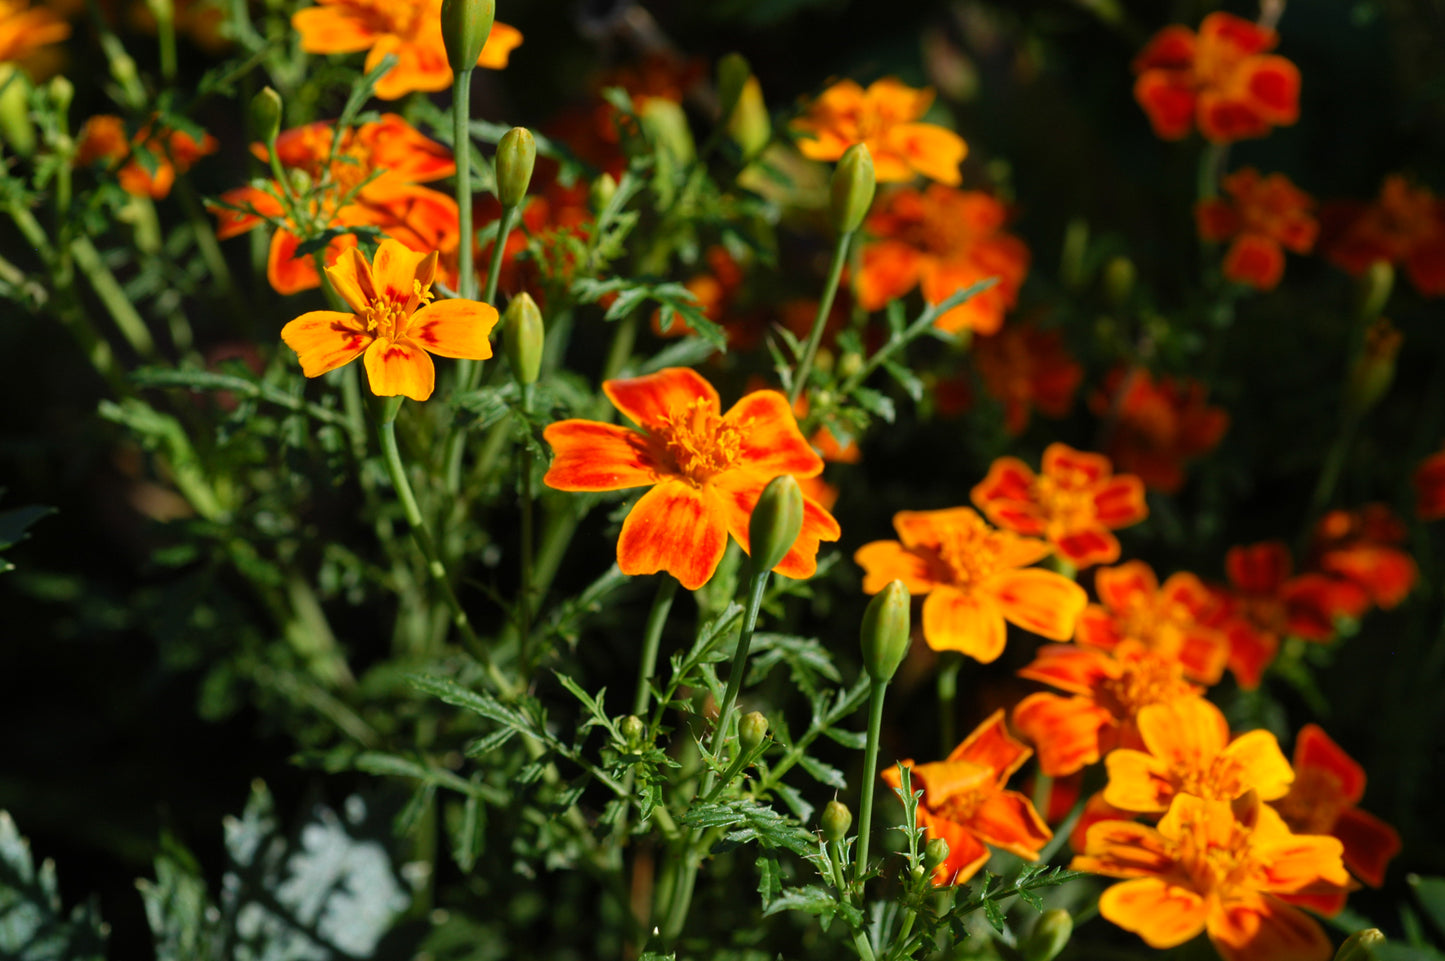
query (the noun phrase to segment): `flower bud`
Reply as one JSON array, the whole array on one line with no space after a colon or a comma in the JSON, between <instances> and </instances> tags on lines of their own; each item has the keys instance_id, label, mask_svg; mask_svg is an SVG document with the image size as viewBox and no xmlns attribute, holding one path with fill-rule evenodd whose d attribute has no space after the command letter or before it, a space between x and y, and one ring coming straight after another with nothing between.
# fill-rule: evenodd
<instances>
[{"instance_id":1,"label":"flower bud","mask_svg":"<svg viewBox=\"0 0 1445 961\"><path fill-rule=\"evenodd\" d=\"M449 66L456 74L475 68L491 31L495 15L495 0L443 0L440 13L442 37Z\"/></svg>"},{"instance_id":2,"label":"flower bud","mask_svg":"<svg viewBox=\"0 0 1445 961\"><path fill-rule=\"evenodd\" d=\"M56 75L49 80L48 89L50 99L56 110L62 117L66 115L73 101L74 91L73 83L63 75Z\"/></svg>"},{"instance_id":3,"label":"flower bud","mask_svg":"<svg viewBox=\"0 0 1445 961\"><path fill-rule=\"evenodd\" d=\"M1135 286L1136 274L1135 266L1129 258L1122 256L1117 256L1110 259L1104 268L1103 284L1105 301L1110 307L1117 308L1124 306L1129 300Z\"/></svg>"},{"instance_id":4,"label":"flower bud","mask_svg":"<svg viewBox=\"0 0 1445 961\"><path fill-rule=\"evenodd\" d=\"M726 124L742 93L744 85L752 76L752 69L746 58L738 52L732 52L721 57L717 66L717 92L720 110L720 120Z\"/></svg>"},{"instance_id":5,"label":"flower bud","mask_svg":"<svg viewBox=\"0 0 1445 961\"><path fill-rule=\"evenodd\" d=\"M499 140L495 159L496 177L499 201L504 208L515 207L523 202L532 177L536 156L536 142L529 129L522 127L512 127Z\"/></svg>"},{"instance_id":6,"label":"flower bud","mask_svg":"<svg viewBox=\"0 0 1445 961\"><path fill-rule=\"evenodd\" d=\"M303 196L310 192L313 185L312 179L306 171L298 166L285 170L288 182L294 194L298 196Z\"/></svg>"},{"instance_id":7,"label":"flower bud","mask_svg":"<svg viewBox=\"0 0 1445 961\"><path fill-rule=\"evenodd\" d=\"M0 140L18 155L27 156L34 152L36 145L36 133L30 114L28 102L31 85L26 73L11 63L2 63L0 67Z\"/></svg>"},{"instance_id":8,"label":"flower bud","mask_svg":"<svg viewBox=\"0 0 1445 961\"><path fill-rule=\"evenodd\" d=\"M777 566L793 545L800 533L803 519L803 497L796 479L791 474L777 476L765 486L751 515L749 525L750 552L756 572L768 571Z\"/></svg>"},{"instance_id":9,"label":"flower bud","mask_svg":"<svg viewBox=\"0 0 1445 961\"><path fill-rule=\"evenodd\" d=\"M834 228L840 233L850 233L858 229L871 207L876 187L876 183L873 162L866 145L859 143L848 148L837 163L831 182L831 217Z\"/></svg>"},{"instance_id":10,"label":"flower bud","mask_svg":"<svg viewBox=\"0 0 1445 961\"><path fill-rule=\"evenodd\" d=\"M766 718L761 712L753 711L743 716L739 723L739 741L744 755L750 754L761 745L768 732L768 723Z\"/></svg>"},{"instance_id":11,"label":"flower bud","mask_svg":"<svg viewBox=\"0 0 1445 961\"><path fill-rule=\"evenodd\" d=\"M128 89L139 80L135 61L128 54L118 53L110 59L110 68L112 77L122 89Z\"/></svg>"},{"instance_id":12,"label":"flower bud","mask_svg":"<svg viewBox=\"0 0 1445 961\"><path fill-rule=\"evenodd\" d=\"M941 837L934 837L927 842L924 851L924 867L930 872L942 865L947 859L950 853L950 848L946 840Z\"/></svg>"},{"instance_id":13,"label":"flower bud","mask_svg":"<svg viewBox=\"0 0 1445 961\"><path fill-rule=\"evenodd\" d=\"M603 173L592 182L589 193L589 197L594 213L600 214L607 206L616 192L618 185L616 180L611 174Z\"/></svg>"},{"instance_id":14,"label":"flower bud","mask_svg":"<svg viewBox=\"0 0 1445 961\"><path fill-rule=\"evenodd\" d=\"M639 113L639 120L650 144L659 152L669 155L679 166L688 163L695 157L695 146L686 116L680 104L662 97L649 97L643 105Z\"/></svg>"},{"instance_id":15,"label":"flower bud","mask_svg":"<svg viewBox=\"0 0 1445 961\"><path fill-rule=\"evenodd\" d=\"M1066 228L1061 255L1060 275L1065 287L1072 291L1080 291L1089 279L1086 261L1089 240L1089 229L1087 221L1077 218L1070 221Z\"/></svg>"},{"instance_id":16,"label":"flower bud","mask_svg":"<svg viewBox=\"0 0 1445 961\"><path fill-rule=\"evenodd\" d=\"M636 750L642 746L642 741L645 735L646 729L644 722L635 715L627 715L620 722L619 729L628 750Z\"/></svg>"},{"instance_id":17,"label":"flower bud","mask_svg":"<svg viewBox=\"0 0 1445 961\"><path fill-rule=\"evenodd\" d=\"M1070 913L1061 909L1053 909L1044 913L1035 924L1032 930L1021 946L1022 961L1051 961L1060 954L1069 941L1073 930L1073 923Z\"/></svg>"},{"instance_id":18,"label":"flower bud","mask_svg":"<svg viewBox=\"0 0 1445 961\"><path fill-rule=\"evenodd\" d=\"M278 92L268 85L253 97L250 104L250 118L255 136L268 146L273 143L280 129L283 105L282 100Z\"/></svg>"},{"instance_id":19,"label":"flower bud","mask_svg":"<svg viewBox=\"0 0 1445 961\"><path fill-rule=\"evenodd\" d=\"M1384 260L1375 260L1357 280L1356 294L1357 316L1363 321L1372 321L1383 312L1392 290L1395 272L1391 262Z\"/></svg>"},{"instance_id":20,"label":"flower bud","mask_svg":"<svg viewBox=\"0 0 1445 961\"><path fill-rule=\"evenodd\" d=\"M756 77L748 77L727 123L728 134L737 145L745 158L751 158L762 152L771 140L771 123L763 97L760 85Z\"/></svg>"},{"instance_id":21,"label":"flower bud","mask_svg":"<svg viewBox=\"0 0 1445 961\"><path fill-rule=\"evenodd\" d=\"M1394 376L1396 358L1402 342L1401 333L1386 319L1382 317L1369 324L1354 364L1350 370L1346 385L1346 404L1357 417L1372 408L1389 388Z\"/></svg>"},{"instance_id":22,"label":"flower bud","mask_svg":"<svg viewBox=\"0 0 1445 961\"><path fill-rule=\"evenodd\" d=\"M852 824L852 814L848 807L840 801L834 799L827 804L820 819L820 824L825 840L829 842L843 842Z\"/></svg>"},{"instance_id":23,"label":"flower bud","mask_svg":"<svg viewBox=\"0 0 1445 961\"><path fill-rule=\"evenodd\" d=\"M1379 929L1371 928L1354 933L1343 942L1334 957L1334 961L1373 961L1377 956L1376 948L1385 943L1387 939Z\"/></svg>"},{"instance_id":24,"label":"flower bud","mask_svg":"<svg viewBox=\"0 0 1445 961\"><path fill-rule=\"evenodd\" d=\"M863 616L860 632L862 656L864 667L875 682L887 682L891 679L906 654L910 644L910 595L902 580L894 580L884 587L870 602Z\"/></svg>"},{"instance_id":25,"label":"flower bud","mask_svg":"<svg viewBox=\"0 0 1445 961\"><path fill-rule=\"evenodd\" d=\"M544 324L539 308L531 296L524 291L513 297L508 305L503 318L504 334L504 349L516 381L523 386L536 382L539 374L545 338Z\"/></svg>"}]
</instances>

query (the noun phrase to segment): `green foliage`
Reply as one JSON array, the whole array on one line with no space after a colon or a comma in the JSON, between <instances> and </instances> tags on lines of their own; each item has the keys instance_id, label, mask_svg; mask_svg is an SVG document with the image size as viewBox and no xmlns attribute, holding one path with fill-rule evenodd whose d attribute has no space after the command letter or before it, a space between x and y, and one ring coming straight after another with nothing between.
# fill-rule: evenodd
<instances>
[{"instance_id":1,"label":"green foliage","mask_svg":"<svg viewBox=\"0 0 1445 961\"><path fill-rule=\"evenodd\" d=\"M105 956L104 946L106 930L93 903L77 905L67 914L63 911L54 864L47 860L36 869L28 843L20 834L8 812L0 811L0 956L18 961L101 961Z\"/></svg>"}]
</instances>

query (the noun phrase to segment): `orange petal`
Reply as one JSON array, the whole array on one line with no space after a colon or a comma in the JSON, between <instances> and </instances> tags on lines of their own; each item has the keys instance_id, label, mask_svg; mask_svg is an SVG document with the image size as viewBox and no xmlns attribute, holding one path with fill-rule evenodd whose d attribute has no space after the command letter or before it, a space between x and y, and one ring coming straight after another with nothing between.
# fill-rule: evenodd
<instances>
[{"instance_id":1,"label":"orange petal","mask_svg":"<svg viewBox=\"0 0 1445 961\"><path fill-rule=\"evenodd\" d=\"M281 338L286 345L296 351L305 376L318 377L353 360L372 343L373 339L354 315L335 311L314 311L303 314L282 327Z\"/></svg>"},{"instance_id":2,"label":"orange petal","mask_svg":"<svg viewBox=\"0 0 1445 961\"><path fill-rule=\"evenodd\" d=\"M1302 911L1268 895L1240 902L1222 903L1212 912L1208 923L1210 936L1223 961L1328 961L1334 951L1334 945L1319 924Z\"/></svg>"},{"instance_id":3,"label":"orange petal","mask_svg":"<svg viewBox=\"0 0 1445 961\"><path fill-rule=\"evenodd\" d=\"M966 142L957 133L937 125L924 123L905 123L892 126L885 135L887 150L901 155L914 171L947 186L958 186L961 182L959 166L967 154Z\"/></svg>"},{"instance_id":4,"label":"orange petal","mask_svg":"<svg viewBox=\"0 0 1445 961\"><path fill-rule=\"evenodd\" d=\"M982 663L991 663L1003 652L1006 640L1006 627L1002 611L991 599L965 593L949 585L942 585L930 593L923 606L923 633L928 646L935 650L957 650Z\"/></svg>"},{"instance_id":5,"label":"orange petal","mask_svg":"<svg viewBox=\"0 0 1445 961\"><path fill-rule=\"evenodd\" d=\"M490 358L493 352L487 336L498 321L498 311L489 305L475 301L456 299L434 301L414 313L406 332L407 339L438 356L479 360Z\"/></svg>"},{"instance_id":6,"label":"orange petal","mask_svg":"<svg viewBox=\"0 0 1445 961\"><path fill-rule=\"evenodd\" d=\"M1285 264L1284 252L1277 241L1263 235L1252 233L1242 233L1230 246L1222 264L1223 274L1227 279L1262 290L1272 290L1277 286L1283 275Z\"/></svg>"},{"instance_id":7,"label":"orange petal","mask_svg":"<svg viewBox=\"0 0 1445 961\"><path fill-rule=\"evenodd\" d=\"M1297 773L1310 769L1319 769L1328 772L1339 786L1339 798L1352 805L1363 797L1366 781L1364 769L1352 758L1316 724L1308 723L1300 731L1296 739L1293 761L1294 767Z\"/></svg>"},{"instance_id":8,"label":"orange petal","mask_svg":"<svg viewBox=\"0 0 1445 961\"><path fill-rule=\"evenodd\" d=\"M714 413L719 412L720 404L716 390L700 375L690 368L667 368L654 373L634 378L604 381L603 390L620 412L640 426L649 428L671 414L681 411L698 399L707 402Z\"/></svg>"},{"instance_id":9,"label":"orange petal","mask_svg":"<svg viewBox=\"0 0 1445 961\"><path fill-rule=\"evenodd\" d=\"M1220 777L1231 785L1225 792L1236 797L1251 789L1255 791L1261 800L1269 801L1285 797L1294 779L1293 769L1280 750L1277 739L1270 731L1256 730L1241 734L1223 751Z\"/></svg>"},{"instance_id":10,"label":"orange petal","mask_svg":"<svg viewBox=\"0 0 1445 961\"><path fill-rule=\"evenodd\" d=\"M1196 39L1193 31L1184 26L1172 25L1160 30L1137 56L1132 65L1133 72L1140 73L1151 69L1192 70L1195 56Z\"/></svg>"},{"instance_id":11,"label":"orange petal","mask_svg":"<svg viewBox=\"0 0 1445 961\"><path fill-rule=\"evenodd\" d=\"M1002 791L989 795L976 811L969 825L983 841L1027 860L1037 860L1042 849L1052 837L1052 833L1034 808L1030 800L1018 792Z\"/></svg>"},{"instance_id":12,"label":"orange petal","mask_svg":"<svg viewBox=\"0 0 1445 961\"><path fill-rule=\"evenodd\" d=\"M1115 720L1110 712L1087 697L1066 698L1047 693L1032 694L1019 703L1013 714L1013 725L1033 743L1037 752L1040 769L1050 777L1068 776L1099 760L1102 754L1101 739L1115 728Z\"/></svg>"},{"instance_id":13,"label":"orange petal","mask_svg":"<svg viewBox=\"0 0 1445 961\"><path fill-rule=\"evenodd\" d=\"M1105 564L1115 562L1120 555L1120 546L1116 536L1101 528L1093 528L1057 536L1053 541L1056 551L1076 567L1081 569L1099 564Z\"/></svg>"},{"instance_id":14,"label":"orange petal","mask_svg":"<svg viewBox=\"0 0 1445 961\"><path fill-rule=\"evenodd\" d=\"M1342 811L1330 833L1342 842L1344 847L1344 862L1352 872L1369 885L1379 888L1383 883L1388 862L1403 849L1400 836L1392 826L1367 812L1352 807Z\"/></svg>"},{"instance_id":15,"label":"orange petal","mask_svg":"<svg viewBox=\"0 0 1445 961\"><path fill-rule=\"evenodd\" d=\"M373 30L369 18L339 6L314 6L297 11L292 17L292 26L300 36L302 50L308 53L330 54L335 53L354 53L371 48L377 41L379 34Z\"/></svg>"},{"instance_id":16,"label":"orange petal","mask_svg":"<svg viewBox=\"0 0 1445 961\"><path fill-rule=\"evenodd\" d=\"M1108 773L1108 782L1103 791L1103 800L1109 805L1122 811L1142 813L1165 812L1178 789L1169 766L1161 759L1142 751L1119 748L1108 753L1104 760Z\"/></svg>"},{"instance_id":17,"label":"orange petal","mask_svg":"<svg viewBox=\"0 0 1445 961\"><path fill-rule=\"evenodd\" d=\"M419 271L431 254L414 251L394 239L386 238L381 241L372 262L371 269L377 299L394 303L404 303L413 295Z\"/></svg>"},{"instance_id":18,"label":"orange petal","mask_svg":"<svg viewBox=\"0 0 1445 961\"><path fill-rule=\"evenodd\" d=\"M624 521L618 542L618 563L623 572L632 575L649 574L664 570L673 576L688 590L697 590L710 579L721 559L727 544L728 531L720 509L705 489L680 480L664 480L642 496Z\"/></svg>"},{"instance_id":19,"label":"orange petal","mask_svg":"<svg viewBox=\"0 0 1445 961\"><path fill-rule=\"evenodd\" d=\"M749 532L751 516L766 485L774 478L763 472L734 470L715 476L708 485L729 531L746 552L750 554L750 539ZM805 497L803 501L803 520L797 539L773 571L793 579L806 579L816 572L816 557L821 541L836 541L842 532L833 516L814 501Z\"/></svg>"},{"instance_id":20,"label":"orange petal","mask_svg":"<svg viewBox=\"0 0 1445 961\"><path fill-rule=\"evenodd\" d=\"M1003 784L1033 753L1028 747L1010 735L1004 719L1004 710L1000 708L981 724L958 746L949 754L948 761L963 761L990 771L994 783Z\"/></svg>"},{"instance_id":21,"label":"orange petal","mask_svg":"<svg viewBox=\"0 0 1445 961\"><path fill-rule=\"evenodd\" d=\"M1186 698L1169 702L1145 706L1138 711L1136 723L1141 737L1148 751L1172 769L1183 769L1207 764L1224 750L1229 740L1228 724L1221 711L1210 702L1202 698Z\"/></svg>"},{"instance_id":22,"label":"orange petal","mask_svg":"<svg viewBox=\"0 0 1445 961\"><path fill-rule=\"evenodd\" d=\"M504 69L508 64L511 52L522 44L523 36L518 29L502 22L494 22L485 44L478 58L477 66L489 69Z\"/></svg>"},{"instance_id":23,"label":"orange petal","mask_svg":"<svg viewBox=\"0 0 1445 961\"><path fill-rule=\"evenodd\" d=\"M1151 598L1159 589L1157 579L1152 569L1142 561L1131 561L1117 567L1100 569L1096 573L1095 588L1102 602L1112 611L1124 611L1135 598Z\"/></svg>"},{"instance_id":24,"label":"orange petal","mask_svg":"<svg viewBox=\"0 0 1445 961\"><path fill-rule=\"evenodd\" d=\"M870 311L880 310L889 301L905 295L919 283L923 255L911 246L900 241L884 240L864 246L861 263L855 282L859 302L864 309Z\"/></svg>"},{"instance_id":25,"label":"orange petal","mask_svg":"<svg viewBox=\"0 0 1445 961\"><path fill-rule=\"evenodd\" d=\"M656 462L646 438L633 430L616 425L577 419L570 419L551 424L544 431L544 439L553 447L554 459L542 482L555 489L570 491L609 491L649 485L657 482L665 472Z\"/></svg>"},{"instance_id":26,"label":"orange petal","mask_svg":"<svg viewBox=\"0 0 1445 961\"><path fill-rule=\"evenodd\" d=\"M1093 493L1093 501L1096 519L1107 528L1116 529L1132 525L1146 518L1148 513L1144 484L1137 476L1127 474L1114 477L1102 483Z\"/></svg>"},{"instance_id":27,"label":"orange petal","mask_svg":"<svg viewBox=\"0 0 1445 961\"><path fill-rule=\"evenodd\" d=\"M315 266L313 258L309 256L298 256L294 253L301 240L287 230L276 230L272 237L268 252L267 273L269 282L278 293L286 295L320 286L320 276Z\"/></svg>"},{"instance_id":28,"label":"orange petal","mask_svg":"<svg viewBox=\"0 0 1445 961\"><path fill-rule=\"evenodd\" d=\"M935 885L964 884L987 863L992 853L967 827L935 815L920 806L917 815L919 825L925 829L928 838L940 837L949 845L949 855L935 870L932 880Z\"/></svg>"},{"instance_id":29,"label":"orange petal","mask_svg":"<svg viewBox=\"0 0 1445 961\"><path fill-rule=\"evenodd\" d=\"M1113 877L1129 878L1167 873L1174 864L1173 847L1156 828L1122 819L1099 820L1088 828L1084 845L1084 856L1075 858L1070 868Z\"/></svg>"},{"instance_id":30,"label":"orange petal","mask_svg":"<svg viewBox=\"0 0 1445 961\"><path fill-rule=\"evenodd\" d=\"M863 591L872 594L878 593L894 579L902 580L912 596L931 592L940 583L932 573L929 562L897 541L876 541L865 545L854 553L854 562L864 569Z\"/></svg>"},{"instance_id":31,"label":"orange petal","mask_svg":"<svg viewBox=\"0 0 1445 961\"><path fill-rule=\"evenodd\" d=\"M326 268L328 278L339 296L358 314L364 313L374 305L377 299L376 291L370 265L359 248L352 248L340 256L334 264Z\"/></svg>"},{"instance_id":32,"label":"orange petal","mask_svg":"<svg viewBox=\"0 0 1445 961\"><path fill-rule=\"evenodd\" d=\"M1022 628L1050 639L1060 641L1067 640L1073 635L1077 619L1088 603L1085 591L1073 581L1053 571L1034 568L1002 572L989 579L986 586L1003 617Z\"/></svg>"},{"instance_id":33,"label":"orange petal","mask_svg":"<svg viewBox=\"0 0 1445 961\"><path fill-rule=\"evenodd\" d=\"M823 462L801 433L786 398L776 391L762 390L746 394L723 415L724 422L735 425L744 431L738 455L748 469L773 476L790 474L801 477L812 477L822 472Z\"/></svg>"},{"instance_id":34,"label":"orange petal","mask_svg":"<svg viewBox=\"0 0 1445 961\"><path fill-rule=\"evenodd\" d=\"M375 395L385 397L401 395L419 402L427 400L434 390L435 380L434 364L426 351L405 341L392 342L377 338L366 351L364 359L370 387Z\"/></svg>"},{"instance_id":35,"label":"orange petal","mask_svg":"<svg viewBox=\"0 0 1445 961\"><path fill-rule=\"evenodd\" d=\"M1186 888L1168 884L1158 878L1140 878L1115 885L1104 891L1099 900L1100 913L1116 925L1137 934L1150 946L1157 949L1176 947L1203 932L1208 914L1207 902L1200 895Z\"/></svg>"}]
</instances>

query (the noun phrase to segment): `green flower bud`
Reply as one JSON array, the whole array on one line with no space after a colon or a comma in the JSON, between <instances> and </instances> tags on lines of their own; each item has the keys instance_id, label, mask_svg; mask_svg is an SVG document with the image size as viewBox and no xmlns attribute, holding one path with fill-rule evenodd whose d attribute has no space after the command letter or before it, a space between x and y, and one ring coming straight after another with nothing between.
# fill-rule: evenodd
<instances>
[{"instance_id":1,"label":"green flower bud","mask_svg":"<svg viewBox=\"0 0 1445 961\"><path fill-rule=\"evenodd\" d=\"M1402 334L1386 319L1380 316L1366 329L1364 339L1347 379L1346 388L1346 401L1348 408L1357 416L1371 410L1389 388L1394 376L1396 359L1402 342Z\"/></svg>"},{"instance_id":2,"label":"green flower bud","mask_svg":"<svg viewBox=\"0 0 1445 961\"><path fill-rule=\"evenodd\" d=\"M1043 913L1021 946L1022 961L1051 961L1060 954L1069 941L1073 930L1072 916L1066 911L1061 909L1053 909Z\"/></svg>"},{"instance_id":3,"label":"green flower bud","mask_svg":"<svg viewBox=\"0 0 1445 961\"><path fill-rule=\"evenodd\" d=\"M751 158L762 152L771 140L771 121L762 94L760 85L756 77L748 77L727 123L728 134L737 145L745 158Z\"/></svg>"},{"instance_id":4,"label":"green flower bud","mask_svg":"<svg viewBox=\"0 0 1445 961\"><path fill-rule=\"evenodd\" d=\"M756 571L767 571L777 566L794 544L801 529L803 518L803 497L796 479L791 475L780 475L767 484L751 514L749 526L750 554Z\"/></svg>"},{"instance_id":5,"label":"green flower bud","mask_svg":"<svg viewBox=\"0 0 1445 961\"><path fill-rule=\"evenodd\" d=\"M1357 280L1356 296L1358 316L1362 321L1370 321L1380 316L1384 309L1391 293L1395 274L1393 266L1389 261L1376 260Z\"/></svg>"},{"instance_id":6,"label":"green flower bud","mask_svg":"<svg viewBox=\"0 0 1445 961\"><path fill-rule=\"evenodd\" d=\"M634 751L641 747L646 731L646 727L643 721L635 715L627 715L620 722L619 729L627 748Z\"/></svg>"},{"instance_id":7,"label":"green flower bud","mask_svg":"<svg viewBox=\"0 0 1445 961\"><path fill-rule=\"evenodd\" d=\"M538 306L528 293L522 291L512 298L503 317L504 335L504 349L517 383L524 385L535 383L539 374L545 338L544 323Z\"/></svg>"},{"instance_id":8,"label":"green flower bud","mask_svg":"<svg viewBox=\"0 0 1445 961\"><path fill-rule=\"evenodd\" d=\"M618 186L617 182L613 176L607 173L603 173L592 182L589 193L589 197L594 213L599 213L604 210L615 194Z\"/></svg>"},{"instance_id":9,"label":"green flower bud","mask_svg":"<svg viewBox=\"0 0 1445 961\"><path fill-rule=\"evenodd\" d=\"M871 155L866 146L862 143L853 145L846 150L838 162L831 181L831 217L834 228L840 233L851 233L859 228L871 207L876 187L876 180Z\"/></svg>"},{"instance_id":10,"label":"green flower bud","mask_svg":"<svg viewBox=\"0 0 1445 961\"><path fill-rule=\"evenodd\" d=\"M1373 961L1377 956L1376 948L1385 943L1387 939L1379 929L1372 928L1357 932L1346 939L1335 954L1334 961Z\"/></svg>"},{"instance_id":11,"label":"green flower bud","mask_svg":"<svg viewBox=\"0 0 1445 961\"><path fill-rule=\"evenodd\" d=\"M1077 218L1068 223L1064 237L1060 268L1060 276L1066 288L1072 291L1080 291L1089 279L1089 272L1086 266L1086 258L1089 242L1089 227L1085 220Z\"/></svg>"},{"instance_id":12,"label":"green flower bud","mask_svg":"<svg viewBox=\"0 0 1445 961\"><path fill-rule=\"evenodd\" d=\"M74 87L71 81L63 75L57 75L49 80L48 89L51 101L57 112L63 116L67 113L73 101Z\"/></svg>"},{"instance_id":13,"label":"green flower bud","mask_svg":"<svg viewBox=\"0 0 1445 961\"><path fill-rule=\"evenodd\" d=\"M768 722L766 718L761 712L753 711L743 716L739 723L739 740L744 755L750 754L762 744L768 732Z\"/></svg>"},{"instance_id":14,"label":"green flower bud","mask_svg":"<svg viewBox=\"0 0 1445 961\"><path fill-rule=\"evenodd\" d=\"M441 30L448 63L454 72L459 73L475 67L492 29L495 16L495 0L443 0L441 8Z\"/></svg>"},{"instance_id":15,"label":"green flower bud","mask_svg":"<svg viewBox=\"0 0 1445 961\"><path fill-rule=\"evenodd\" d=\"M1136 279L1136 272L1134 264L1128 257L1117 256L1110 259L1105 267L1103 281L1105 301L1112 307L1119 308L1126 304L1132 295Z\"/></svg>"},{"instance_id":16,"label":"green flower bud","mask_svg":"<svg viewBox=\"0 0 1445 961\"><path fill-rule=\"evenodd\" d=\"M891 679L906 654L910 644L910 594L901 580L894 580L884 587L870 602L863 616L860 632L863 665L875 682L885 682Z\"/></svg>"},{"instance_id":17,"label":"green flower bud","mask_svg":"<svg viewBox=\"0 0 1445 961\"><path fill-rule=\"evenodd\" d=\"M110 62L111 73L114 80L120 85L122 89L126 89L137 82L138 76L135 61L128 54L120 53L113 57Z\"/></svg>"},{"instance_id":18,"label":"green flower bud","mask_svg":"<svg viewBox=\"0 0 1445 961\"><path fill-rule=\"evenodd\" d=\"M36 145L36 133L30 114L28 101L31 85L25 72L9 62L0 65L0 139L18 155L27 156L34 152Z\"/></svg>"},{"instance_id":19,"label":"green flower bud","mask_svg":"<svg viewBox=\"0 0 1445 961\"><path fill-rule=\"evenodd\" d=\"M303 169L296 167L285 171L290 186L294 194L298 196L304 196L312 189L313 181L309 174Z\"/></svg>"},{"instance_id":20,"label":"green flower bud","mask_svg":"<svg viewBox=\"0 0 1445 961\"><path fill-rule=\"evenodd\" d=\"M659 152L669 155L679 166L688 163L695 157L695 146L685 113L679 103L660 97L651 97L646 100L639 114L639 120L650 144Z\"/></svg>"},{"instance_id":21,"label":"green flower bud","mask_svg":"<svg viewBox=\"0 0 1445 961\"><path fill-rule=\"evenodd\" d=\"M513 127L500 138L497 148L495 162L498 198L503 207L515 207L523 202L532 177L536 156L536 142L529 129L522 127Z\"/></svg>"},{"instance_id":22,"label":"green flower bud","mask_svg":"<svg viewBox=\"0 0 1445 961\"><path fill-rule=\"evenodd\" d=\"M720 120L726 124L742 93L744 85L752 76L752 69L746 58L738 52L732 52L720 58L717 67L717 92L720 110Z\"/></svg>"},{"instance_id":23,"label":"green flower bud","mask_svg":"<svg viewBox=\"0 0 1445 961\"><path fill-rule=\"evenodd\" d=\"M934 837L926 843L924 853L924 867L931 872L946 861L950 852L950 848L946 840L941 837Z\"/></svg>"},{"instance_id":24,"label":"green flower bud","mask_svg":"<svg viewBox=\"0 0 1445 961\"><path fill-rule=\"evenodd\" d=\"M834 799L827 804L820 819L820 824L825 840L829 842L843 842L852 824L852 814L848 807L840 801Z\"/></svg>"},{"instance_id":25,"label":"green flower bud","mask_svg":"<svg viewBox=\"0 0 1445 961\"><path fill-rule=\"evenodd\" d=\"M268 145L273 143L280 129L283 107L282 100L278 92L268 85L252 98L250 106L250 117L254 134L264 143Z\"/></svg>"}]
</instances>

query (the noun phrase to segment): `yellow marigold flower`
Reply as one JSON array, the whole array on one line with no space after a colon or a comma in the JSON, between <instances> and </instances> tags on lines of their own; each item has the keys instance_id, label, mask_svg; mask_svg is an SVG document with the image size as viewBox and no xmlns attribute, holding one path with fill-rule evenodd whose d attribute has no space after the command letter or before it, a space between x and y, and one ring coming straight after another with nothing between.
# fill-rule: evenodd
<instances>
[{"instance_id":1,"label":"yellow marigold flower","mask_svg":"<svg viewBox=\"0 0 1445 961\"><path fill-rule=\"evenodd\" d=\"M794 129L804 135L797 145L807 158L825 161L838 160L852 144L865 143L873 160L876 180L881 183L907 181L919 174L949 186L956 186L962 181L958 168L968 149L962 137L938 125L917 122L931 104L935 93L930 89L912 89L893 77L875 81L865 90L855 82L847 79L829 87L811 106L807 115L793 122Z\"/></svg>"}]
</instances>

